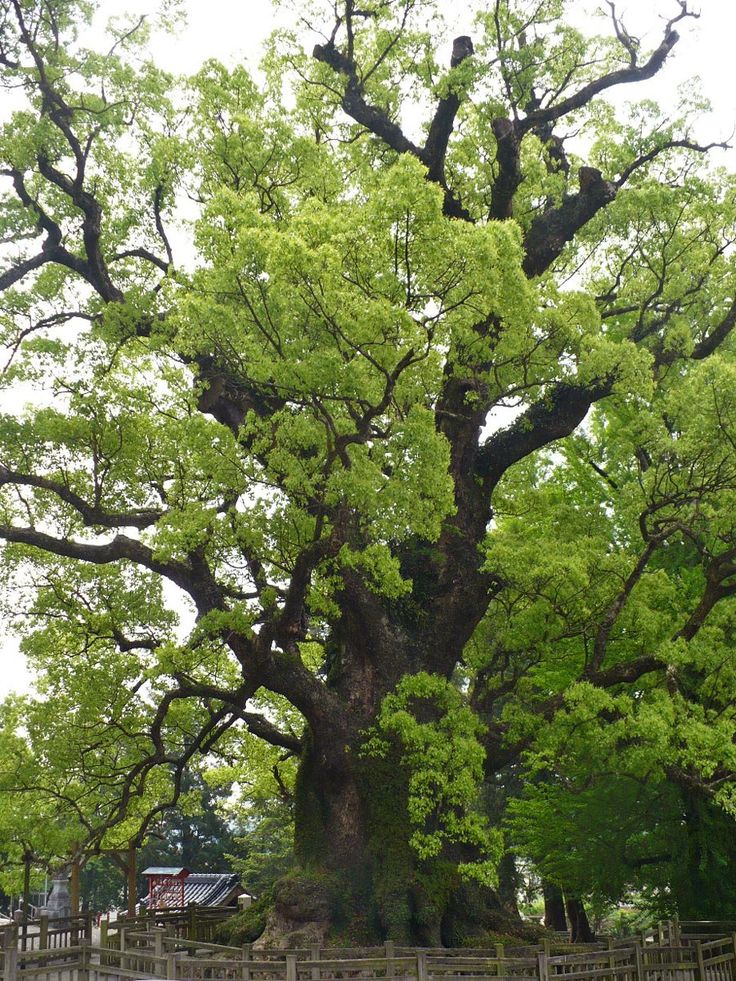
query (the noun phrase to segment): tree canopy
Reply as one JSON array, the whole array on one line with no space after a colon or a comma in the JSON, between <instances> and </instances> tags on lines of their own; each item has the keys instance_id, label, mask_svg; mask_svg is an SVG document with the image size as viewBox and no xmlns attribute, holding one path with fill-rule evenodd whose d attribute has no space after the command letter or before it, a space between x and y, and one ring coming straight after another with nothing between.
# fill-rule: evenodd
<instances>
[{"instance_id":1,"label":"tree canopy","mask_svg":"<svg viewBox=\"0 0 736 981\"><path fill-rule=\"evenodd\" d=\"M473 36L452 37L440 4L428 0L304 1L300 15L320 39L308 52L295 32L272 38L259 76L211 61L189 79L172 79L146 54L146 20L114 25L106 54L87 46L93 5L79 0L1 0L0 80L22 103L0 130L3 386L26 405L0 415L0 528L8 610L38 677L39 698L6 703L0 760L0 820L15 828L42 808L56 853L140 842L184 791L189 767L217 763L221 777L241 782L253 759L294 812L296 880L319 884L336 925L348 895L361 898L367 934L455 944L515 918L504 850L523 856L572 899L646 889L657 903L697 912L684 868L706 870L733 868L736 575L736 364L734 360L736 183L692 133L702 103L691 95L664 109L642 100L618 110L606 96L625 86L638 99L687 33L692 12L678 0L651 51L629 32L612 3L595 36L567 24L564 0L497 0L477 5Z\"/></svg>"}]
</instances>

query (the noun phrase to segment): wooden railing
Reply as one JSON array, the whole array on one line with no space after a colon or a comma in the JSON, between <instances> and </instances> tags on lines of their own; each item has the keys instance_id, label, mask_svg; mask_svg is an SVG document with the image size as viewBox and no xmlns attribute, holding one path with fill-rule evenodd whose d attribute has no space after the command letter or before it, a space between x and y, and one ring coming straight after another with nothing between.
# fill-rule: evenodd
<instances>
[{"instance_id":1,"label":"wooden railing","mask_svg":"<svg viewBox=\"0 0 736 981\"><path fill-rule=\"evenodd\" d=\"M186 907L146 911L134 917L125 916L116 919L100 921L102 946L119 946L119 937L122 932L149 930L156 927L166 929L169 933L182 939L208 941L213 939L217 927L224 921L237 912L236 908L199 906L192 904Z\"/></svg>"},{"instance_id":2,"label":"wooden railing","mask_svg":"<svg viewBox=\"0 0 736 981\"><path fill-rule=\"evenodd\" d=\"M75 945L80 938L91 941L93 915L89 913L72 917L51 919L45 914L37 918L29 919L18 918L15 924L4 929L16 932L18 950L22 951L55 949L63 948Z\"/></svg>"},{"instance_id":3,"label":"wooden railing","mask_svg":"<svg viewBox=\"0 0 736 981\"><path fill-rule=\"evenodd\" d=\"M305 948L261 951L248 944L241 947L224 946L195 935L206 931L197 927L192 938L182 935L193 926L191 909L167 914L117 920L108 925L104 943L92 944L86 935L87 919L79 918L47 924L45 933L28 934L24 948L18 924L5 929L0 946L0 981L116 981L145 978L184 981L346 981L357 978L366 981L736 981L736 933L714 937L709 925L693 923L669 924L646 935L617 941L609 938L604 945L565 945L552 938L537 946L511 947L500 944L493 949L406 948L389 941L380 946L365 948ZM208 911L199 922L210 925L219 919ZM150 926L153 919L166 925Z\"/></svg>"}]
</instances>

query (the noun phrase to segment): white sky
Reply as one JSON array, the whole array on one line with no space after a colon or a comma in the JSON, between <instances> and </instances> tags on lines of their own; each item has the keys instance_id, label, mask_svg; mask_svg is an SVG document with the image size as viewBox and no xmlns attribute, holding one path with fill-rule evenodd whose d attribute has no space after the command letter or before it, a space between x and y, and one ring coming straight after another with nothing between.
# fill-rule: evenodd
<instances>
[{"instance_id":1,"label":"white sky","mask_svg":"<svg viewBox=\"0 0 736 981\"><path fill-rule=\"evenodd\" d=\"M699 137L704 143L729 139L736 127L736 86L733 81L734 67L733 40L736 35L736 0L693 0L691 5L702 14L698 21L689 20L680 25L681 40L662 72L650 82L623 90L624 95L634 98L650 97L666 104L672 100L677 86L692 76L700 76L703 91L713 104L713 115L703 120ZM216 57L229 64L245 59L255 68L264 41L272 29L289 22L285 12L275 15L269 0L186 0L187 24L172 38L158 38L155 47L156 60L162 67L178 73L194 72L206 58ZM661 16L671 16L677 8L676 0L622 0L616 6L629 32L654 46L661 35ZM0 699L10 692L27 690L28 673L16 643L0 625ZM148 12L154 7L150 0L105 0L101 5L103 15L116 16L126 12ZM448 10L458 11L454 34L472 33L472 24L463 22L464 5L447 0ZM736 149L719 155L718 160L736 170ZM583 0L573 0L572 7L576 15L591 6ZM452 40L449 36L445 41L448 51Z\"/></svg>"}]
</instances>

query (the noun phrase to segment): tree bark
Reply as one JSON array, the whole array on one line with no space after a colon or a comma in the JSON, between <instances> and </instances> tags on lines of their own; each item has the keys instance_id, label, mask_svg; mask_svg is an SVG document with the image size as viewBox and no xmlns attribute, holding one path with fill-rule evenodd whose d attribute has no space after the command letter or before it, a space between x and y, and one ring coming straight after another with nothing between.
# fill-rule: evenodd
<instances>
[{"instance_id":1,"label":"tree bark","mask_svg":"<svg viewBox=\"0 0 736 981\"><path fill-rule=\"evenodd\" d=\"M570 924L570 938L573 943L591 943L595 938L589 922L582 900L577 897L565 897L565 904L567 916Z\"/></svg>"},{"instance_id":2,"label":"tree bark","mask_svg":"<svg viewBox=\"0 0 736 981\"><path fill-rule=\"evenodd\" d=\"M361 927L367 941L388 939L421 946L456 945L479 939L486 930L509 932L522 927L513 892L513 867L504 877L505 893L461 880L457 865L477 857L462 846L448 846L444 853L430 860L419 860L409 843L413 830L408 813L408 773L395 746L384 759L362 753L367 731L375 722L382 700L404 674L420 670L418 633L407 617L388 616L384 601L350 581L350 600L326 647L330 653L329 684L343 708L342 718L310 719L299 768L295 796L295 851L303 882L299 917L307 907L330 919L331 926L339 930L344 909L365 911ZM296 933L300 924L290 922L277 885L276 900L282 922ZM288 884L289 906L296 910L293 875ZM324 889L318 904L312 898L315 880Z\"/></svg>"},{"instance_id":3,"label":"tree bark","mask_svg":"<svg viewBox=\"0 0 736 981\"><path fill-rule=\"evenodd\" d=\"M559 932L567 932L568 926L565 911L565 905L562 892L559 887L552 883L545 880L542 884L543 897L544 901L544 920L546 928Z\"/></svg>"}]
</instances>

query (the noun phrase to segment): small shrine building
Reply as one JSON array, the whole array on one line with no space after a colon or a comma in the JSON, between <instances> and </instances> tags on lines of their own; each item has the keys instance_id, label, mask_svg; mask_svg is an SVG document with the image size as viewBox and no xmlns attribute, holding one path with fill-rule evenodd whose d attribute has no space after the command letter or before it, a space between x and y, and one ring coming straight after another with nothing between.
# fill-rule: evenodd
<instances>
[{"instance_id":1,"label":"small shrine building","mask_svg":"<svg viewBox=\"0 0 736 981\"><path fill-rule=\"evenodd\" d=\"M147 895L140 900L140 905L146 908L159 910L185 907L193 903L202 906L234 906L250 898L243 888L239 876L232 873L196 873L184 867L171 868L165 867L150 867L142 872L148 882Z\"/></svg>"}]
</instances>

